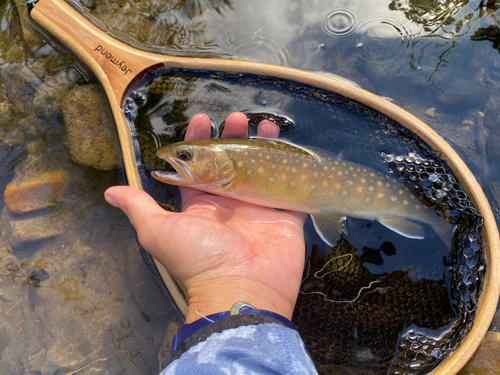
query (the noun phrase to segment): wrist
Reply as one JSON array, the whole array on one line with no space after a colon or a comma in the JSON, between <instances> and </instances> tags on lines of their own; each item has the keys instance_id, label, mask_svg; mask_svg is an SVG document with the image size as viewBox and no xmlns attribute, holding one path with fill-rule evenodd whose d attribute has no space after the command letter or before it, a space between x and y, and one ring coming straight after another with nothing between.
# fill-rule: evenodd
<instances>
[{"instance_id":1,"label":"wrist","mask_svg":"<svg viewBox=\"0 0 500 375\"><path fill-rule=\"evenodd\" d=\"M296 296L292 301L272 287L258 280L235 278L237 279L226 278L208 282L205 281L194 285L188 286L188 309L186 317L186 323L194 322L202 317L230 310L236 301L244 301L258 309L270 311L283 316L291 320L294 307L296 300Z\"/></svg>"}]
</instances>

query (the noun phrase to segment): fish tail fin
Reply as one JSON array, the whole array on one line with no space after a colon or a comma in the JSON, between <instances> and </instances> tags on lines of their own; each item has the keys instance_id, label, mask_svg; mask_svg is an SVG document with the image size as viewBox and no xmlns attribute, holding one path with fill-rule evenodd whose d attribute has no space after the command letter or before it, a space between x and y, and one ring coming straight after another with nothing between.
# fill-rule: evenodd
<instances>
[{"instance_id":1,"label":"fish tail fin","mask_svg":"<svg viewBox=\"0 0 500 375\"><path fill-rule=\"evenodd\" d=\"M447 222L443 220L439 220L441 221L435 225L433 225L433 229L437 235L445 244L449 249L451 249L452 243L452 238L453 232L452 225Z\"/></svg>"}]
</instances>

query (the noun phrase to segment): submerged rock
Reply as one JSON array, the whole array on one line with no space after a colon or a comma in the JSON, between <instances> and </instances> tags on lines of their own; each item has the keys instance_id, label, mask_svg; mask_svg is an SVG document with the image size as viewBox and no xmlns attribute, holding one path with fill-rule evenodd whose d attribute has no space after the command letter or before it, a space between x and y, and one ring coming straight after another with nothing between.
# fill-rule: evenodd
<instances>
[{"instance_id":1,"label":"submerged rock","mask_svg":"<svg viewBox=\"0 0 500 375\"><path fill-rule=\"evenodd\" d=\"M36 28L33 24L31 20L29 15L29 11L27 6L28 2L21 0L14 0L15 5L16 3L16 8L19 14L23 35L23 39L26 45L30 49L35 48L39 46L43 43L42 35Z\"/></svg>"},{"instance_id":2,"label":"submerged rock","mask_svg":"<svg viewBox=\"0 0 500 375\"><path fill-rule=\"evenodd\" d=\"M4 126L8 126L11 122L11 120L15 111L15 108L9 100L9 99L0 93L0 131L2 130Z\"/></svg>"},{"instance_id":3,"label":"submerged rock","mask_svg":"<svg viewBox=\"0 0 500 375\"><path fill-rule=\"evenodd\" d=\"M62 201L64 197L65 183L65 174L58 172L45 172L30 181L21 183L13 182L7 185L4 194L5 203L12 213L25 213L49 207L56 206L58 202Z\"/></svg>"},{"instance_id":4,"label":"submerged rock","mask_svg":"<svg viewBox=\"0 0 500 375\"><path fill-rule=\"evenodd\" d=\"M85 166L103 170L108 170L115 169L118 164L118 142L110 128L113 121L110 117L105 105L106 99L101 93L96 85L89 84L77 87L69 92L64 99L63 107L64 121L66 126L72 159L76 163Z\"/></svg>"},{"instance_id":5,"label":"submerged rock","mask_svg":"<svg viewBox=\"0 0 500 375\"><path fill-rule=\"evenodd\" d=\"M34 97L36 90L42 83L39 77L32 72L28 66L21 62L22 63L14 63L2 66L0 74L3 84L2 90L4 94L17 109L17 110L23 114L28 113L32 110Z\"/></svg>"},{"instance_id":6,"label":"submerged rock","mask_svg":"<svg viewBox=\"0 0 500 375\"><path fill-rule=\"evenodd\" d=\"M48 116L56 115L62 111L63 105L63 99L70 89L76 85L76 81L81 77L74 69L70 69L61 72L45 81L35 93L34 103L34 111L37 116L41 118L50 117Z\"/></svg>"}]
</instances>

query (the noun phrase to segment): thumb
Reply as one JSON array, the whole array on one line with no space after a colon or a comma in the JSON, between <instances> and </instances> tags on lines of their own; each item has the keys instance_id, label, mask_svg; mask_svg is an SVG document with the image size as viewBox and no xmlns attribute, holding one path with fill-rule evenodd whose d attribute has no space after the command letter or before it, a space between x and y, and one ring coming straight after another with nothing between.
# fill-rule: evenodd
<instances>
[{"instance_id":1,"label":"thumb","mask_svg":"<svg viewBox=\"0 0 500 375\"><path fill-rule=\"evenodd\" d=\"M120 209L125 213L136 230L140 234L147 230L153 218L158 217L158 215L168 215L168 212L161 208L153 198L143 190L128 186L115 186L105 190L104 197L108 203Z\"/></svg>"}]
</instances>

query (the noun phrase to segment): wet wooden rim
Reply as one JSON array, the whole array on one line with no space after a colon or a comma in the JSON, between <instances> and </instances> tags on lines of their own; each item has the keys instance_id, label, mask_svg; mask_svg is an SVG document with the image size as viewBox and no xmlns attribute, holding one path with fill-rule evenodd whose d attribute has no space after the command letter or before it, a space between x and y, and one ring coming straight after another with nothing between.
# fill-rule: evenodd
<instances>
[{"instance_id":1,"label":"wet wooden rim","mask_svg":"<svg viewBox=\"0 0 500 375\"><path fill-rule=\"evenodd\" d=\"M135 160L132 134L123 113L122 105L127 88L134 79L142 72L160 64L171 67L241 73L248 73L285 79L327 90L357 101L384 114L418 135L437 152L453 171L470 198L485 220L484 233L485 244L486 274L473 328L454 353L435 369L432 374L456 374L467 362L481 343L493 319L499 296L499 272L498 268L500 241L495 219L485 195L474 176L452 147L432 129L416 117L399 107L371 93L336 79L301 70L267 64L235 60L181 57L156 54L138 50L115 39L98 28L62 0L40 0L30 14L34 20L65 44L89 66L103 86L109 101L116 124L122 150L124 164L129 185L142 188ZM185 314L187 310L186 298L176 283L161 264L154 260L159 272L168 290L180 311ZM106 55L99 51L99 45L106 49ZM123 69L126 63L127 69Z\"/></svg>"}]
</instances>

